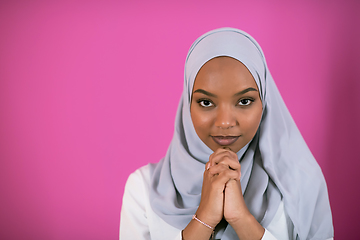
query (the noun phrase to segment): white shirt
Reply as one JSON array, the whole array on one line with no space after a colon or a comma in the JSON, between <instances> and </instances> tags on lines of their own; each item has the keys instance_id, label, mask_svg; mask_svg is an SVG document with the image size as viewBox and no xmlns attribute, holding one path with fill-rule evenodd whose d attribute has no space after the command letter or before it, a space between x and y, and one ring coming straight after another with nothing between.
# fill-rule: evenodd
<instances>
[{"instance_id":1,"label":"white shirt","mask_svg":"<svg viewBox=\"0 0 360 240\"><path fill-rule=\"evenodd\" d=\"M152 169L149 164L140 168L130 175L126 183L123 198L120 220L120 240L151 240L182 240L181 233L182 229L178 229L168 224L155 213L150 206L149 197L149 186L151 181ZM262 240L291 240L296 238L292 222L285 211L283 202L281 202L276 214L270 224L265 230Z\"/></svg>"}]
</instances>

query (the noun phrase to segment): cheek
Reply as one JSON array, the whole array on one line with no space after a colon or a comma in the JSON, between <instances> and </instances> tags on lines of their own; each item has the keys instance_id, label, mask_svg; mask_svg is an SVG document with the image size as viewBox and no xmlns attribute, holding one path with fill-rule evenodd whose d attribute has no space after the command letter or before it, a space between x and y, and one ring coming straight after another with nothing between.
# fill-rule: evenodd
<instances>
[{"instance_id":1,"label":"cheek","mask_svg":"<svg viewBox=\"0 0 360 240\"><path fill-rule=\"evenodd\" d=\"M196 107L191 110L191 116L194 127L196 132L200 138L209 134L210 129L211 125L211 121L212 121L210 116L202 111L197 110Z\"/></svg>"},{"instance_id":2,"label":"cheek","mask_svg":"<svg viewBox=\"0 0 360 240\"><path fill-rule=\"evenodd\" d=\"M247 125L249 131L250 133L255 135L256 132L259 126L261 120L262 112L262 108L260 108L258 107L253 113L248 116L246 125Z\"/></svg>"}]
</instances>

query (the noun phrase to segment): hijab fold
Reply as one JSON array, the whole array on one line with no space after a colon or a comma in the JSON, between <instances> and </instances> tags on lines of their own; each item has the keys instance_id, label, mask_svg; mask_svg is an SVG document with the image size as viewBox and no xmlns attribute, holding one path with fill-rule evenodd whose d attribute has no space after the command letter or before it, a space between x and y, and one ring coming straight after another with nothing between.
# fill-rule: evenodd
<instances>
[{"instance_id":1,"label":"hijab fold","mask_svg":"<svg viewBox=\"0 0 360 240\"><path fill-rule=\"evenodd\" d=\"M215 57L224 56L231 57L243 63L248 69L255 80L258 87L263 106L263 114L259 128L253 140L237 153L241 166L241 184L245 201L250 211L261 225L266 228L272 220L282 199L284 203L285 209L291 220L298 239L325 239L333 237L332 217L328 197L326 184L320 168L309 150L289 112L285 105L268 69L263 52L257 42L248 34L240 30L232 28L221 28L209 32L197 39L190 48L185 64L184 89L179 105L175 121L175 130L174 135L166 155L156 166L151 182L150 197L150 203L155 213L159 215L164 221L179 229L184 229L190 221L200 204L203 174L205 165L213 151L203 143L197 135L191 120L190 109L191 93L197 73L204 64ZM230 225L224 224L217 238L224 239L238 239L234 230Z\"/></svg>"}]
</instances>

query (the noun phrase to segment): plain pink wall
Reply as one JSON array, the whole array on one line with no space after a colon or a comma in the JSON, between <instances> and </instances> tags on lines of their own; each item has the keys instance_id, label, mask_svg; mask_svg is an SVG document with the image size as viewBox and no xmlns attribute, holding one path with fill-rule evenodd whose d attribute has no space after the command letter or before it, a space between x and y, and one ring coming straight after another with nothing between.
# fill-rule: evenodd
<instances>
[{"instance_id":1,"label":"plain pink wall","mask_svg":"<svg viewBox=\"0 0 360 240\"><path fill-rule=\"evenodd\" d=\"M229 26L243 29L255 37L263 48L272 74L292 114L309 146L322 168L327 179L337 239L349 239L358 235L360 188L358 173L360 166L359 147L360 123L360 34L359 1L332 0L328 1L183 1L176 3L164 0L146 1L50 1L8 1L0 2L0 239L117 239L121 202L125 181L130 173L149 162L156 162L164 156L172 136L175 113L182 89L184 60L191 43L200 35L214 28Z\"/></svg>"}]
</instances>

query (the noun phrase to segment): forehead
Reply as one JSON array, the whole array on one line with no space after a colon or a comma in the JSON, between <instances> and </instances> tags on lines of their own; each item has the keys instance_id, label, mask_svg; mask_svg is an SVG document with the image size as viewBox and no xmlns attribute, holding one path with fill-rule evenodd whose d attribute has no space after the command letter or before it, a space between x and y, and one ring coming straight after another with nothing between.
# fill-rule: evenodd
<instances>
[{"instance_id":1,"label":"forehead","mask_svg":"<svg viewBox=\"0 0 360 240\"><path fill-rule=\"evenodd\" d=\"M195 88L204 88L215 91L220 90L225 90L229 91L234 90L241 90L245 88L252 87L258 89L257 85L252 75L245 65L239 61L233 58L229 57L221 56L223 57L217 57L210 60L202 66L197 75L194 82L193 91L195 91Z\"/></svg>"}]
</instances>

